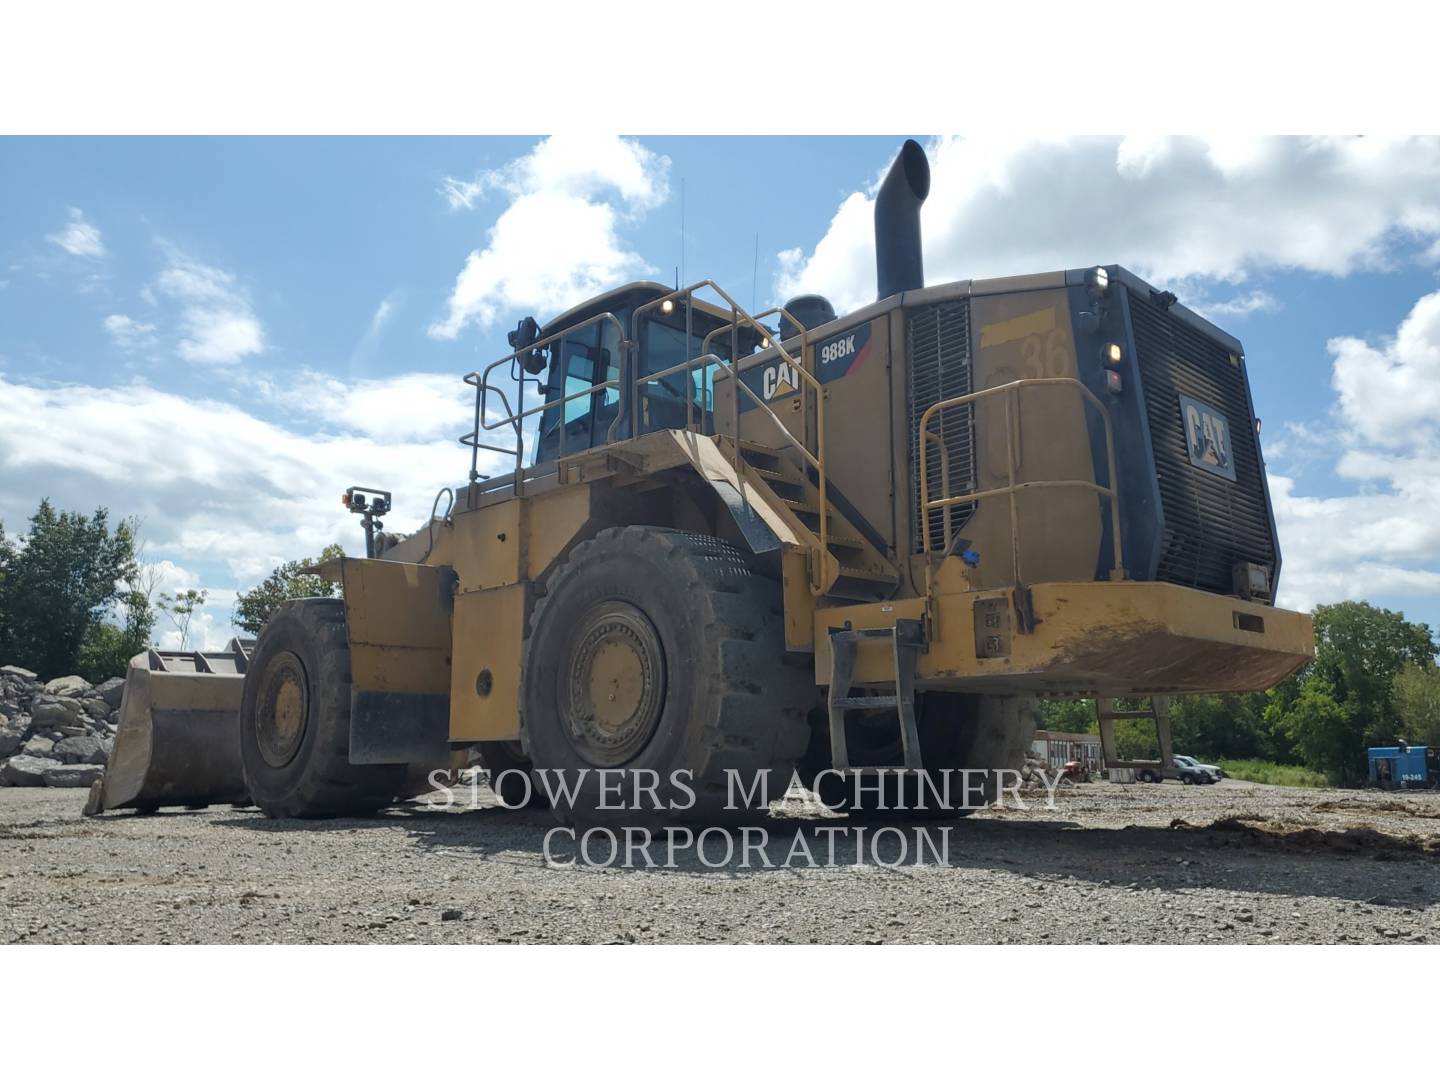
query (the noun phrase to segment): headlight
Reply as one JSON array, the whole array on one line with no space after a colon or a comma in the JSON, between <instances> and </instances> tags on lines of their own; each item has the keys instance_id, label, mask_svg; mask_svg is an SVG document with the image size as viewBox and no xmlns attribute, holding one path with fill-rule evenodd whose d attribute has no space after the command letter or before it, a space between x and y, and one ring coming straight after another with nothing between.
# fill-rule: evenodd
<instances>
[{"instance_id":1,"label":"headlight","mask_svg":"<svg viewBox=\"0 0 1440 1080\"><path fill-rule=\"evenodd\" d=\"M1108 271L1102 266L1097 266L1089 272L1089 287L1094 295L1099 296L1105 292L1109 285Z\"/></svg>"},{"instance_id":2,"label":"headlight","mask_svg":"<svg viewBox=\"0 0 1440 1080\"><path fill-rule=\"evenodd\" d=\"M1109 366L1113 367L1117 367L1121 364L1124 355L1122 347L1119 343L1111 342L1102 346L1101 353L1102 361Z\"/></svg>"}]
</instances>

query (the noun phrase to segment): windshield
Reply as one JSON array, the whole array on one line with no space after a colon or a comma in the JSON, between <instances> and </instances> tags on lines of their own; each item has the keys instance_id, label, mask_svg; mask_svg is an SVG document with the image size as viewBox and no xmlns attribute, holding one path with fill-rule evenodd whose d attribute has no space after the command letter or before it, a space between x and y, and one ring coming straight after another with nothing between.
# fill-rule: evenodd
<instances>
[{"instance_id":1,"label":"windshield","mask_svg":"<svg viewBox=\"0 0 1440 1080\"><path fill-rule=\"evenodd\" d=\"M683 329L652 320L645 324L643 338L644 374L653 374L700 356L705 336L712 328L697 329L688 338ZM715 364L694 368L690 373L679 372L647 385L647 388L684 402L687 396L696 404L706 409L710 408L710 383ZM730 354L728 340L722 341L725 335L717 333L706 350L728 360Z\"/></svg>"}]
</instances>

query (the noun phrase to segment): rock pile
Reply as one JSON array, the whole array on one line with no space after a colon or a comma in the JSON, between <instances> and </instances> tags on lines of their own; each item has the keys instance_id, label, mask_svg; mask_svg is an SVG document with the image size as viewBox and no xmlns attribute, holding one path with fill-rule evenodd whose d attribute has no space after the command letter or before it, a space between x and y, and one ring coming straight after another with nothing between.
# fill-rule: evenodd
<instances>
[{"instance_id":1,"label":"rock pile","mask_svg":"<svg viewBox=\"0 0 1440 1080\"><path fill-rule=\"evenodd\" d=\"M123 680L115 677L95 687L79 676L64 676L42 684L34 672L10 665L0 667L0 786L87 787L102 775L113 748L124 684Z\"/></svg>"}]
</instances>

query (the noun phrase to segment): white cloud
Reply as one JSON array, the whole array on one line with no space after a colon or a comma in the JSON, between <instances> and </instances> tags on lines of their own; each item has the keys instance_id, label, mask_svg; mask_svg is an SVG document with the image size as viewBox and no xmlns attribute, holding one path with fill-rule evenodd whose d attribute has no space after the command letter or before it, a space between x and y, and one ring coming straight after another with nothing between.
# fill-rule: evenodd
<instances>
[{"instance_id":1,"label":"white cloud","mask_svg":"<svg viewBox=\"0 0 1440 1080\"><path fill-rule=\"evenodd\" d=\"M154 344L156 327L153 323L141 322L123 314L118 313L107 316L103 321L103 327L119 347L127 351L136 351L150 347Z\"/></svg>"},{"instance_id":2,"label":"white cloud","mask_svg":"<svg viewBox=\"0 0 1440 1080\"><path fill-rule=\"evenodd\" d=\"M264 330L247 297L232 274L194 260L167 244L168 265L157 278L151 298L156 292L181 304L180 320L184 335L176 346L181 358L203 364L230 364L265 350Z\"/></svg>"},{"instance_id":3,"label":"white cloud","mask_svg":"<svg viewBox=\"0 0 1440 1080\"><path fill-rule=\"evenodd\" d=\"M470 210L483 195L485 190L485 183L479 180L465 181L450 177L445 177L439 192L446 200L451 210Z\"/></svg>"},{"instance_id":4,"label":"white cloud","mask_svg":"<svg viewBox=\"0 0 1440 1080\"><path fill-rule=\"evenodd\" d=\"M469 323L489 328L503 312L519 309L549 315L652 269L620 240L618 227L628 215L639 215L667 198L669 160L635 141L611 137L554 136L538 144L529 154L472 182L453 182L443 191L453 207L470 207L483 192L499 191L511 200L489 231L485 247L471 252L458 276L444 318L429 326L431 337L452 340Z\"/></svg>"},{"instance_id":5,"label":"white cloud","mask_svg":"<svg viewBox=\"0 0 1440 1080\"><path fill-rule=\"evenodd\" d=\"M86 219L81 209L71 207L68 212L69 220L61 230L47 235L46 239L74 256L95 259L102 258L107 254L100 230Z\"/></svg>"},{"instance_id":6,"label":"white cloud","mask_svg":"<svg viewBox=\"0 0 1440 1080\"><path fill-rule=\"evenodd\" d=\"M454 374L411 373L380 379L356 379L348 382L322 372L306 369L292 375L257 376L253 382L262 395L292 413L304 416L321 431L352 431L381 440L411 440L449 437L454 440L474 425L474 390Z\"/></svg>"},{"instance_id":7,"label":"white cloud","mask_svg":"<svg viewBox=\"0 0 1440 1080\"><path fill-rule=\"evenodd\" d=\"M1329 341L1337 399L1330 442L1334 449L1336 478L1356 489L1352 494L1325 496L1300 495L1291 476L1272 474L1270 487L1286 562L1281 576L1282 600L1297 606L1365 596L1440 596L1440 389L1440 291L1419 299L1391 339L1374 344L1347 336ZM1314 453L1314 432L1308 424L1287 430L1281 448L1298 460Z\"/></svg>"},{"instance_id":8,"label":"white cloud","mask_svg":"<svg viewBox=\"0 0 1440 1080\"><path fill-rule=\"evenodd\" d=\"M1351 427L1368 440L1387 446L1427 444L1435 440L1437 411L1440 407L1440 291L1419 299L1391 340L1375 345L1353 337L1333 338L1327 345L1334 359L1333 385L1339 397L1340 410Z\"/></svg>"},{"instance_id":9,"label":"white cloud","mask_svg":"<svg viewBox=\"0 0 1440 1080\"><path fill-rule=\"evenodd\" d=\"M1161 284L1206 281L1242 282L1255 270L1293 267L1332 275L1391 264L1395 239L1429 245L1440 235L1440 138L1325 137L1224 140L1211 138L1007 140L990 138L942 138L929 145L933 188L922 212L927 280L931 283L1119 262ZM867 188L842 200L824 237L808 252L797 248L781 253L776 293L821 292L844 311L874 299L873 196L879 173Z\"/></svg>"},{"instance_id":10,"label":"white cloud","mask_svg":"<svg viewBox=\"0 0 1440 1080\"><path fill-rule=\"evenodd\" d=\"M386 522L392 529L413 529L426 519L437 488L464 481L469 455L454 441L468 423L432 438L395 438L352 432L303 435L259 418L225 401L188 397L142 385L111 387L33 385L0 377L0 393L8 406L0 420L0 519L22 521L45 494L64 507L91 507L103 497L114 517L139 515L152 555L189 567L224 566L244 588L285 559L312 556L335 541L355 550L360 535L355 519L339 504L339 494L352 483L393 490L396 510ZM481 458L482 472L497 466L496 456ZM204 578L205 588L221 584Z\"/></svg>"},{"instance_id":11,"label":"white cloud","mask_svg":"<svg viewBox=\"0 0 1440 1080\"><path fill-rule=\"evenodd\" d=\"M1259 313L1271 313L1281 310L1282 303L1270 293L1262 289L1256 289L1227 299L1215 301L1192 300L1186 305L1213 321L1220 319L1236 319Z\"/></svg>"}]
</instances>

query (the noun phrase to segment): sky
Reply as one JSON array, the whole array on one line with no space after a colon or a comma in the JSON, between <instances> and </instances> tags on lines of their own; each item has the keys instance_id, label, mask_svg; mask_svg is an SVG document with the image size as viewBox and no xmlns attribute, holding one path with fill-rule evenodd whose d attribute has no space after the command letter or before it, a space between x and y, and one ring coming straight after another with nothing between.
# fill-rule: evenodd
<instances>
[{"instance_id":1,"label":"sky","mask_svg":"<svg viewBox=\"0 0 1440 1080\"><path fill-rule=\"evenodd\" d=\"M136 517L162 589L206 588L210 598L193 631L206 648L229 640L233 599L284 560L312 556L334 541L360 554L364 538L338 497L352 483L395 491L390 527L407 532L426 519L437 489L463 482L470 460L458 443L474 403L461 377L509 351L504 336L526 314L543 319L628 279L715 279L740 301L765 308L800 292L823 292L843 311L873 299L872 193L902 138L563 137L542 138L0 138L0 520L13 536L45 495L61 508ZM1118 262L1173 292L1244 342L1284 555L1279 602L1288 608L1362 597L1440 626L1440 138L920 138L932 160L933 188L922 215L927 283ZM161 622L161 644L174 646L178 633Z\"/></svg>"}]
</instances>

